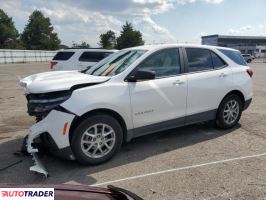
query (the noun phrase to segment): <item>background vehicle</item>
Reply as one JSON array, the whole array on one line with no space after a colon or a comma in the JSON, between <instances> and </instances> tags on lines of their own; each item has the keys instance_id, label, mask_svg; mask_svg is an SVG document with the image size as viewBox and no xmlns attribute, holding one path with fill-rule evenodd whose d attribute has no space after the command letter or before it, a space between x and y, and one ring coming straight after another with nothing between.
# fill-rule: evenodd
<instances>
[{"instance_id":1,"label":"background vehicle","mask_svg":"<svg viewBox=\"0 0 266 200\"><path fill-rule=\"evenodd\" d=\"M21 80L21 85L26 89L29 114L36 116L39 122L31 127L27 145L29 153L33 153L37 150L32 147L35 138L45 134L44 140L51 141L71 159L75 159L82 164L97 164L107 161L118 151L123 141L129 141L135 137L177 127L204 121L214 120L219 128L228 129L236 125L240 118L242 111L248 107L252 98L252 83L251 79L253 72L247 65L239 51L222 47L193 45L159 45L155 46L141 46L122 50L103 60L85 72L64 72L44 73L33 75Z\"/></svg>"},{"instance_id":2,"label":"background vehicle","mask_svg":"<svg viewBox=\"0 0 266 200\"><path fill-rule=\"evenodd\" d=\"M117 51L118 50L97 49L89 48L91 49L66 49L58 51L56 55L54 57L50 64L50 69L53 70L83 70L87 68L92 66L104 58Z\"/></svg>"},{"instance_id":3,"label":"background vehicle","mask_svg":"<svg viewBox=\"0 0 266 200\"><path fill-rule=\"evenodd\" d=\"M253 62L252 61L254 58L254 56L252 56L249 54L242 54L242 55L247 63Z\"/></svg>"},{"instance_id":4,"label":"background vehicle","mask_svg":"<svg viewBox=\"0 0 266 200\"><path fill-rule=\"evenodd\" d=\"M69 184L61 185L40 185L42 184L36 185L38 184L32 185L27 185L9 184L5 184L1 183L0 186L2 188L54 188L55 195L54 198L56 200L66 200L64 199L73 200L143 200L142 198L131 192L127 190L110 185L106 186L109 188L104 188L81 185L67 185Z\"/></svg>"}]
</instances>

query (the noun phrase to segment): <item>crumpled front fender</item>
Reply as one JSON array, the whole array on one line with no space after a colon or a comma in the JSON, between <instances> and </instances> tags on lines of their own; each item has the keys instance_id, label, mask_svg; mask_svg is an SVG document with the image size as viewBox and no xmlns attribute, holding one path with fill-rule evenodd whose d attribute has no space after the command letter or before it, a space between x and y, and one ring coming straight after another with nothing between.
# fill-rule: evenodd
<instances>
[{"instance_id":1,"label":"crumpled front fender","mask_svg":"<svg viewBox=\"0 0 266 200\"><path fill-rule=\"evenodd\" d=\"M55 142L58 148L61 149L70 146L69 139L69 132L70 126L75 116L74 114L67 113L55 110L52 110L45 118L32 126L29 130L29 132L27 142L27 151L32 155L35 162L35 165L30 168L31 171L33 171L44 174L46 177L48 174L46 170L38 158L36 154L39 150L37 148L33 147L34 139L38 137L43 133L47 132L52 138Z\"/></svg>"}]
</instances>

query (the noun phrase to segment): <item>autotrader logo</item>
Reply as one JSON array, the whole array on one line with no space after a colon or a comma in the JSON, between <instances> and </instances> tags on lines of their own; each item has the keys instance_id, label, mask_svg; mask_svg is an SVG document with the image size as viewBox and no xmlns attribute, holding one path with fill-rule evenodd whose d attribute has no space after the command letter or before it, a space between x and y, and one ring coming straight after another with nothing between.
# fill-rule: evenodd
<instances>
[{"instance_id":1,"label":"autotrader logo","mask_svg":"<svg viewBox=\"0 0 266 200\"><path fill-rule=\"evenodd\" d=\"M42 200L54 200L54 188L0 188L0 194L1 200L37 200L35 199Z\"/></svg>"}]
</instances>

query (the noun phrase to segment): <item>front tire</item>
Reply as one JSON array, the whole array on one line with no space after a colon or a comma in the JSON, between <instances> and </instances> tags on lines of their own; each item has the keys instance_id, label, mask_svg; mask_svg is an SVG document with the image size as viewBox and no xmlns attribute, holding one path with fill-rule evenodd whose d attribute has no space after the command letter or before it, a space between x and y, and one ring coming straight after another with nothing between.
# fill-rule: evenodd
<instances>
[{"instance_id":1,"label":"front tire","mask_svg":"<svg viewBox=\"0 0 266 200\"><path fill-rule=\"evenodd\" d=\"M216 120L216 123L217 127L224 129L228 129L234 127L238 122L241 116L243 108L243 104L239 96L232 94L233 95L228 95L221 103L218 109Z\"/></svg>"},{"instance_id":2,"label":"front tire","mask_svg":"<svg viewBox=\"0 0 266 200\"><path fill-rule=\"evenodd\" d=\"M77 161L82 164L89 165L94 165L102 163L112 158L120 148L122 144L123 138L123 134L122 129L118 121L111 116L104 114L97 114L92 116L91 116L81 122L74 131L73 136L71 142L71 147Z\"/></svg>"}]
</instances>

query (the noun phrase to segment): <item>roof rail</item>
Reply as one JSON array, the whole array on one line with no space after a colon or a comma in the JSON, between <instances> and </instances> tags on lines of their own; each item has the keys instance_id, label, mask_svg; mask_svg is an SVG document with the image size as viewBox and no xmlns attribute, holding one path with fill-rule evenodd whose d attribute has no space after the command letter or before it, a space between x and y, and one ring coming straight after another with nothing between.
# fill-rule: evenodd
<instances>
[{"instance_id":1,"label":"roof rail","mask_svg":"<svg viewBox=\"0 0 266 200\"><path fill-rule=\"evenodd\" d=\"M87 48L79 47L75 47L73 48L64 48L67 49L105 49L103 48ZM106 49L109 50L117 50L115 49Z\"/></svg>"}]
</instances>

